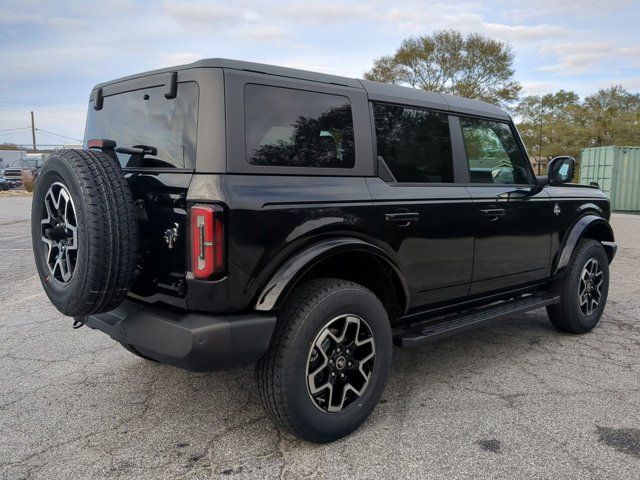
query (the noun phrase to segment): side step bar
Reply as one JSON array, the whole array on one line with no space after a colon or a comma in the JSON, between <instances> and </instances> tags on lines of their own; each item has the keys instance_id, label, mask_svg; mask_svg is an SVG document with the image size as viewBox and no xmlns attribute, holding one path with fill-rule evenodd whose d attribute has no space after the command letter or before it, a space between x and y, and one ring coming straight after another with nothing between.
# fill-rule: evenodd
<instances>
[{"instance_id":1,"label":"side step bar","mask_svg":"<svg viewBox=\"0 0 640 480\"><path fill-rule=\"evenodd\" d=\"M527 312L559 302L561 297L552 295L531 295L501 302L490 306L471 310L433 320L424 321L401 326L393 330L393 341L396 346L405 347L410 347L445 338L490 321L502 319L515 314Z\"/></svg>"}]
</instances>

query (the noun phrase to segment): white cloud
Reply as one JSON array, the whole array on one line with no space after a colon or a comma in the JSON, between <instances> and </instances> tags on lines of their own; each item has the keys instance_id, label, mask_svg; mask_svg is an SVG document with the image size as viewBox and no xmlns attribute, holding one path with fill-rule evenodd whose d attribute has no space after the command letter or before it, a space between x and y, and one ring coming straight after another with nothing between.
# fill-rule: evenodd
<instances>
[{"instance_id":1,"label":"white cloud","mask_svg":"<svg viewBox=\"0 0 640 480\"><path fill-rule=\"evenodd\" d=\"M622 85L626 89L632 92L640 92L640 76L635 77L619 78L610 80L600 81L595 84L594 89L605 89L610 87L614 85Z\"/></svg>"},{"instance_id":2,"label":"white cloud","mask_svg":"<svg viewBox=\"0 0 640 480\"><path fill-rule=\"evenodd\" d=\"M640 47L622 47L610 42L573 42L542 46L541 52L553 55L558 60L555 64L544 66L538 70L555 73L563 76L582 75L593 73L615 73L617 69L622 69L626 67L640 65Z\"/></svg>"},{"instance_id":3,"label":"white cloud","mask_svg":"<svg viewBox=\"0 0 640 480\"><path fill-rule=\"evenodd\" d=\"M18 26L26 24L40 24L44 23L45 17L44 15L37 13L29 13L17 12L8 8L2 8L0 11L0 25L14 25Z\"/></svg>"},{"instance_id":4,"label":"white cloud","mask_svg":"<svg viewBox=\"0 0 640 480\"><path fill-rule=\"evenodd\" d=\"M374 57L394 52L402 39L412 35L431 34L434 30L452 28L466 33L478 32L512 44L515 52L516 79L523 81L525 93L545 93L562 88L588 94L600 87L618 83L637 91L640 73L640 33L629 26L640 13L640 7L629 0L579 0L564 2L553 0L513 3L506 0L437 0L433 3L422 0L352 0L348 1L328 0L324 3L289 0L162 0L103 0L98 8L85 0L66 0L59 2L40 0L0 0L0 64L4 66L0 83L0 101L36 102L37 111L51 103L84 102L92 85L98 82L153 68L189 63L204 57L228 57L282 65L357 78L371 67ZM4 104L0 102L0 124L9 129L13 124L2 123L9 117ZM82 125L85 113L83 108L72 113L80 118L74 124ZM81 135L80 127L69 126L68 135ZM61 133L53 124L47 129Z\"/></svg>"},{"instance_id":5,"label":"white cloud","mask_svg":"<svg viewBox=\"0 0 640 480\"><path fill-rule=\"evenodd\" d=\"M19 51L0 51L0 64L11 65L10 75L12 79L31 79L39 75L46 76L60 74L66 71L70 66L74 67L76 76L95 69L96 59L107 58L110 52L107 45L100 46L88 44L90 45L44 46L31 49L27 55Z\"/></svg>"},{"instance_id":6,"label":"white cloud","mask_svg":"<svg viewBox=\"0 0 640 480\"><path fill-rule=\"evenodd\" d=\"M276 9L273 13L276 18L285 18L298 22L309 24L329 25L357 20L363 17L370 17L378 9L369 5L353 2L346 4L307 3L303 4L286 5Z\"/></svg>"},{"instance_id":7,"label":"white cloud","mask_svg":"<svg viewBox=\"0 0 640 480\"><path fill-rule=\"evenodd\" d=\"M529 95L543 95L547 93L551 92L557 89L557 83L549 81L522 81L522 92L524 96Z\"/></svg>"},{"instance_id":8,"label":"white cloud","mask_svg":"<svg viewBox=\"0 0 640 480\"><path fill-rule=\"evenodd\" d=\"M563 17L578 17L583 18L593 16L594 12L599 12L603 15L617 12L633 3L632 0L574 0L561 2L557 0L538 0L534 2L524 3L524 8L520 5L516 8L512 10L507 10L503 12L502 16L506 19L518 22L525 22L534 18Z\"/></svg>"},{"instance_id":9,"label":"white cloud","mask_svg":"<svg viewBox=\"0 0 640 480\"><path fill-rule=\"evenodd\" d=\"M216 2L194 1L181 2L175 1L168 1L164 3L163 9L166 14L184 27L197 27L211 30L221 27L231 27L236 23L245 20L244 8L240 6L232 6L227 2Z\"/></svg>"},{"instance_id":10,"label":"white cloud","mask_svg":"<svg viewBox=\"0 0 640 480\"><path fill-rule=\"evenodd\" d=\"M289 31L284 28L275 26L255 25L247 25L247 26L234 31L233 35L239 38L262 41L269 41L282 40L288 37Z\"/></svg>"},{"instance_id":11,"label":"white cloud","mask_svg":"<svg viewBox=\"0 0 640 480\"><path fill-rule=\"evenodd\" d=\"M494 36L507 41L516 42L527 42L543 40L547 40L551 38L556 39L563 37L567 34L567 30L560 26L545 24L531 26L521 25L509 25L483 22L481 28L490 36Z\"/></svg>"},{"instance_id":12,"label":"white cloud","mask_svg":"<svg viewBox=\"0 0 640 480\"><path fill-rule=\"evenodd\" d=\"M317 52L307 52L304 57L294 56L281 58L272 60L273 63L291 68L306 70L353 78L361 78L363 73L370 68L373 62L372 58L355 54L331 55L324 54L316 51ZM265 61L270 62L270 60Z\"/></svg>"},{"instance_id":13,"label":"white cloud","mask_svg":"<svg viewBox=\"0 0 640 480\"><path fill-rule=\"evenodd\" d=\"M174 66L192 63L205 57L203 54L192 52L175 52L173 53L163 53L158 55L157 59L153 64L155 68L161 68Z\"/></svg>"}]
</instances>

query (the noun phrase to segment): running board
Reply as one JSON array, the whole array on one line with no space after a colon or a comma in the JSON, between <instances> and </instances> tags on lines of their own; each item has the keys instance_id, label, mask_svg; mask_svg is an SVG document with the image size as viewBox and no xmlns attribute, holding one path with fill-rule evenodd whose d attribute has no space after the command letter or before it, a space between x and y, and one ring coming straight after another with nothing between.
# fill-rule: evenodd
<instances>
[{"instance_id":1,"label":"running board","mask_svg":"<svg viewBox=\"0 0 640 480\"><path fill-rule=\"evenodd\" d=\"M487 322L501 319L515 314L527 312L559 302L561 297L550 295L531 295L501 302L497 304L452 315L436 320L432 320L405 325L394 329L393 341L396 346L405 347L410 347L433 341L453 335Z\"/></svg>"}]
</instances>

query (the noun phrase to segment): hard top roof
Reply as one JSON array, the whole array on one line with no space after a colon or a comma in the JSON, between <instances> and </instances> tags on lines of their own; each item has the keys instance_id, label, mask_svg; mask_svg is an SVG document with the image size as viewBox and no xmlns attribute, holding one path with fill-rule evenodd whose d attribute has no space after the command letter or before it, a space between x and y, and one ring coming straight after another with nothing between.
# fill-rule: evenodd
<instances>
[{"instance_id":1,"label":"hard top roof","mask_svg":"<svg viewBox=\"0 0 640 480\"><path fill-rule=\"evenodd\" d=\"M365 89L370 100L410 105L495 118L506 120L510 119L509 115L499 108L488 103L447 94L436 93L402 86L357 79L278 66L220 58L212 58L197 61L189 64L155 70L132 75L96 85L94 89L146 76L188 69L205 68L223 68L255 72L278 76L294 78L355 88Z\"/></svg>"}]
</instances>

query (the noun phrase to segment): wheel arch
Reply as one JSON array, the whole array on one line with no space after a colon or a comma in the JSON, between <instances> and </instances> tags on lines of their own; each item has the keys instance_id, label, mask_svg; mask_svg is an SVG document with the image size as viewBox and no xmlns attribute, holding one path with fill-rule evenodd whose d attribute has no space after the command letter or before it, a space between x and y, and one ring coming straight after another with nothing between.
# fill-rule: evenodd
<instances>
[{"instance_id":1,"label":"wheel arch","mask_svg":"<svg viewBox=\"0 0 640 480\"><path fill-rule=\"evenodd\" d=\"M356 238L343 237L325 240L314 244L295 254L282 264L271 277L259 293L255 306L256 310L269 311L278 309L296 286L305 281L315 278L337 278L356 282L372 290L381 300L390 315L396 311L401 315L405 313L410 301L409 290L405 280L396 264L381 248Z\"/></svg>"},{"instance_id":2,"label":"wheel arch","mask_svg":"<svg viewBox=\"0 0 640 480\"><path fill-rule=\"evenodd\" d=\"M616 255L617 248L613 231L608 221L602 217L592 214L588 214L578 219L567 235L562 245L561 252L555 267L553 270L553 275L561 274L568 266L574 250L581 239L586 238L597 240L603 245L610 264Z\"/></svg>"}]
</instances>

